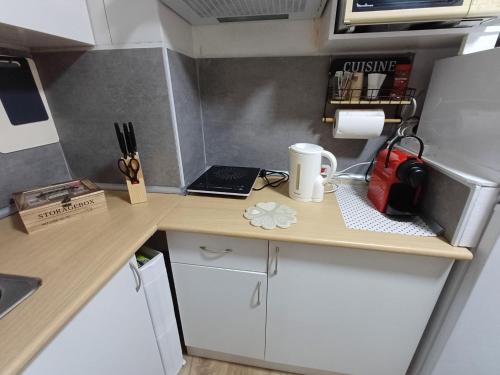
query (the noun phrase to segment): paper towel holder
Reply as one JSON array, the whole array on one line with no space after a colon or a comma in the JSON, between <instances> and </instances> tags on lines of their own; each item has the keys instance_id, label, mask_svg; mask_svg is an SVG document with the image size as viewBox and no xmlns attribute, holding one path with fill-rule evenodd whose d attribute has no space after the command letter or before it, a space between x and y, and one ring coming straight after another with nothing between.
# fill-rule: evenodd
<instances>
[{"instance_id":1,"label":"paper towel holder","mask_svg":"<svg viewBox=\"0 0 500 375\"><path fill-rule=\"evenodd\" d=\"M402 120L401 118L386 118L385 120L384 118L384 123L389 124L399 124L403 121ZM326 124L335 124L336 120L336 118L334 117L322 117L322 122Z\"/></svg>"}]
</instances>

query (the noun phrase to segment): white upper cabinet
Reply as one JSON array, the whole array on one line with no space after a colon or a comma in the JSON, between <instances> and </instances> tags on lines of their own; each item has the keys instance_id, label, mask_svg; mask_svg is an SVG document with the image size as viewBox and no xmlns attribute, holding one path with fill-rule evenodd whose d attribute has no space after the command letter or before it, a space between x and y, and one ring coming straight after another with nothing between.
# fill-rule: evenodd
<instances>
[{"instance_id":1,"label":"white upper cabinet","mask_svg":"<svg viewBox=\"0 0 500 375\"><path fill-rule=\"evenodd\" d=\"M0 42L21 47L64 47L82 45L94 45L94 39L90 19L85 0L15 0L0 0Z\"/></svg>"}]
</instances>

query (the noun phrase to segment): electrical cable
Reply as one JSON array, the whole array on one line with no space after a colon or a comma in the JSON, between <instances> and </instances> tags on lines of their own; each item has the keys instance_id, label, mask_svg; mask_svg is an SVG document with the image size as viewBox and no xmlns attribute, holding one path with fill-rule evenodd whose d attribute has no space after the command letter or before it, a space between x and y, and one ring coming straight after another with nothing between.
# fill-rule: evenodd
<instances>
[{"instance_id":1,"label":"electrical cable","mask_svg":"<svg viewBox=\"0 0 500 375\"><path fill-rule=\"evenodd\" d=\"M254 191L259 191L269 186L274 188L278 187L289 180L289 174L285 172L278 171L274 171L262 169L259 174L259 177L263 178L265 182L266 183L262 186L258 188L253 188ZM267 177L271 177L273 176L279 176L281 177L277 179L272 181Z\"/></svg>"},{"instance_id":2,"label":"electrical cable","mask_svg":"<svg viewBox=\"0 0 500 375\"><path fill-rule=\"evenodd\" d=\"M334 173L334 176L345 174L345 172L355 167L363 165L367 165L371 163L369 162L361 162L352 165L340 171Z\"/></svg>"},{"instance_id":3,"label":"electrical cable","mask_svg":"<svg viewBox=\"0 0 500 375\"><path fill-rule=\"evenodd\" d=\"M334 173L332 177L326 184L333 186L331 187L333 188L324 191L325 194L334 192L338 189L339 185L333 181L334 178L342 175L346 175L350 174L345 172L355 167L370 164L370 162L361 162L352 165L340 171Z\"/></svg>"}]
</instances>

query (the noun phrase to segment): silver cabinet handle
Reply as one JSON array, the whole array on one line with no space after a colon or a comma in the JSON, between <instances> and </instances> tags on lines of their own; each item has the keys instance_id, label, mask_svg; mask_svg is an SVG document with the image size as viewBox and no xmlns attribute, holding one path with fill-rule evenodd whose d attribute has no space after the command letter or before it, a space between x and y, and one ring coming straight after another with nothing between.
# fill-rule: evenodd
<instances>
[{"instance_id":1,"label":"silver cabinet handle","mask_svg":"<svg viewBox=\"0 0 500 375\"><path fill-rule=\"evenodd\" d=\"M204 251L207 252L217 254L225 254L233 252L233 250L228 248L229 249L210 249L205 246L200 246L199 248Z\"/></svg>"},{"instance_id":2,"label":"silver cabinet handle","mask_svg":"<svg viewBox=\"0 0 500 375\"><path fill-rule=\"evenodd\" d=\"M142 284L142 279L139 271L135 265L134 266L133 262L129 262L129 265L134 275L134 278L136 282L136 292L139 292L140 289Z\"/></svg>"},{"instance_id":3,"label":"silver cabinet handle","mask_svg":"<svg viewBox=\"0 0 500 375\"><path fill-rule=\"evenodd\" d=\"M261 305L261 286L262 282L260 280L257 285L257 306Z\"/></svg>"},{"instance_id":4,"label":"silver cabinet handle","mask_svg":"<svg viewBox=\"0 0 500 375\"><path fill-rule=\"evenodd\" d=\"M275 260L274 275L277 275L278 273L278 264L279 254L280 248L276 246L275 249Z\"/></svg>"}]
</instances>

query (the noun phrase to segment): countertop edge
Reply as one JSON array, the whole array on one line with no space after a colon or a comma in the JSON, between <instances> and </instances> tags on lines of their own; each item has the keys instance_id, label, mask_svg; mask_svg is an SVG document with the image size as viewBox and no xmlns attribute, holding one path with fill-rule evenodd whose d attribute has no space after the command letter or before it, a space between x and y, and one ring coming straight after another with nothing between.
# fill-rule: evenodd
<instances>
[{"instance_id":1,"label":"countertop edge","mask_svg":"<svg viewBox=\"0 0 500 375\"><path fill-rule=\"evenodd\" d=\"M427 256L441 258L445 258L459 260L472 260L473 256L472 252L466 248L460 247L455 247L456 251L452 253L443 251L432 250L410 247L400 247L396 249L392 246L386 246L375 244L369 244L365 242L338 240L312 239L290 236L283 236L274 234L270 234L270 231L264 231L260 234L237 233L221 230L209 230L192 227L170 225L161 223L161 220L158 225L158 230L165 231L173 231L197 233L212 235L217 235L241 238L251 238L272 241L287 242L321 246L331 246L342 247L355 250L358 249L382 252L397 253L407 255Z\"/></svg>"}]
</instances>

